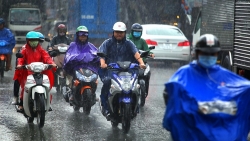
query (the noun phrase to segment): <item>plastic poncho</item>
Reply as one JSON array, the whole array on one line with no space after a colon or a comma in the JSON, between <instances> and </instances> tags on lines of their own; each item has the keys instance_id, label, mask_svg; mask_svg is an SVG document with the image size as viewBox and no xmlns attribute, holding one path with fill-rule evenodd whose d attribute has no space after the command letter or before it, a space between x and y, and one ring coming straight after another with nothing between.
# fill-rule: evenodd
<instances>
[{"instance_id":1,"label":"plastic poncho","mask_svg":"<svg viewBox=\"0 0 250 141\"><path fill-rule=\"evenodd\" d=\"M0 53L3 54L10 54L12 53L12 49L13 49L16 43L14 35L13 35L9 29L5 28L1 29L3 30L0 30Z\"/></svg>"},{"instance_id":2,"label":"plastic poncho","mask_svg":"<svg viewBox=\"0 0 250 141\"><path fill-rule=\"evenodd\" d=\"M170 131L174 141L188 141L186 140L195 141L246 141L250 128L250 114L249 110L250 104L250 82L247 80L217 65L209 69L205 69L200 66L194 61L188 65L182 67L175 73L165 85L169 98L163 122L163 127Z\"/></svg>"},{"instance_id":3,"label":"plastic poncho","mask_svg":"<svg viewBox=\"0 0 250 141\"><path fill-rule=\"evenodd\" d=\"M29 45L30 44L25 44L24 48L23 46L21 52L21 53L23 56L23 58L18 58L17 63L17 65L27 65L33 62L42 62L46 64L52 64L54 63L52 59L47 52L42 48L40 44L39 43L35 50L34 48L33 50ZM18 80L20 84L22 89L20 97L21 100L23 98L24 86L26 82L27 76L33 73L34 72L24 69L17 69L15 71L13 80ZM47 75L49 77L50 83L50 88L52 88L54 84L54 80L53 71L55 71L55 69L50 69L48 70L44 70L42 73Z\"/></svg>"},{"instance_id":4,"label":"plastic poncho","mask_svg":"<svg viewBox=\"0 0 250 141\"><path fill-rule=\"evenodd\" d=\"M63 69L70 75L74 75L74 71L79 69L82 68L87 68L97 73L100 65L99 57L97 55L97 51L98 49L92 44L88 42L86 44L82 45L76 42L71 42L71 43L68 50L67 51L64 60L64 64Z\"/></svg>"}]
</instances>

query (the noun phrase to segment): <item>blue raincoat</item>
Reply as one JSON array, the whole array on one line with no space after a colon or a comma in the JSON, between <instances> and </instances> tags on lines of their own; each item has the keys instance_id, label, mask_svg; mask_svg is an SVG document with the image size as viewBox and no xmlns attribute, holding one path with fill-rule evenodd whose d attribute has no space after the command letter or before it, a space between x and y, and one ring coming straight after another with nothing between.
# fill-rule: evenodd
<instances>
[{"instance_id":1,"label":"blue raincoat","mask_svg":"<svg viewBox=\"0 0 250 141\"><path fill-rule=\"evenodd\" d=\"M3 54L10 54L12 53L12 49L13 49L16 43L14 35L13 35L9 29L5 28L1 29L3 30L0 30L0 53Z\"/></svg>"},{"instance_id":2,"label":"blue raincoat","mask_svg":"<svg viewBox=\"0 0 250 141\"><path fill-rule=\"evenodd\" d=\"M217 65L209 69L205 69L198 65L196 60L188 65L182 67L175 73L165 85L169 98L163 122L163 127L170 131L174 141L246 141L250 128L250 114L249 110L250 104L250 81L247 80Z\"/></svg>"},{"instance_id":3,"label":"blue raincoat","mask_svg":"<svg viewBox=\"0 0 250 141\"><path fill-rule=\"evenodd\" d=\"M74 71L79 69L82 68L87 68L97 73L100 65L99 58L97 55L97 51L98 49L92 44L88 42L85 44L83 44L83 45L76 42L71 42L71 43L68 50L67 51L64 60L64 64L63 68L68 74L73 76L74 75Z\"/></svg>"}]
</instances>

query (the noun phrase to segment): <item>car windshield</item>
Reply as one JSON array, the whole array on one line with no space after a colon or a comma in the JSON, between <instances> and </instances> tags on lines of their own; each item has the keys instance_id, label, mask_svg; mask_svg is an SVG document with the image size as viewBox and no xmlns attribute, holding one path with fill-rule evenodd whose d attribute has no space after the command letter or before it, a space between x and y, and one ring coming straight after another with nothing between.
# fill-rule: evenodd
<instances>
[{"instance_id":1,"label":"car windshield","mask_svg":"<svg viewBox=\"0 0 250 141\"><path fill-rule=\"evenodd\" d=\"M40 14L39 10L35 9L30 10L24 9L11 9L10 14L10 24L17 25L36 25L41 24L41 21Z\"/></svg>"},{"instance_id":2,"label":"car windshield","mask_svg":"<svg viewBox=\"0 0 250 141\"><path fill-rule=\"evenodd\" d=\"M160 26L156 27L148 27L146 30L146 34L149 35L156 35L171 36L183 36L183 35L180 30L173 28L164 28Z\"/></svg>"}]
</instances>

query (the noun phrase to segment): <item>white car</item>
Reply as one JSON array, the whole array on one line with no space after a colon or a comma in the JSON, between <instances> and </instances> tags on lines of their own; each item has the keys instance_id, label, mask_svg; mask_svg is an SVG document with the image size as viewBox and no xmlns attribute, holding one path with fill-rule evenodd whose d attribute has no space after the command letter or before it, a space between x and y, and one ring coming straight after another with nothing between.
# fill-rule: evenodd
<instances>
[{"instance_id":1,"label":"white car","mask_svg":"<svg viewBox=\"0 0 250 141\"><path fill-rule=\"evenodd\" d=\"M172 60L177 61L181 61L186 63L190 61L190 56L191 58L190 51L190 44L188 40L183 33L178 27L169 25L157 24L144 24L143 26L142 24L143 30L141 38L145 39L149 47L150 46L155 46L155 49L151 51L155 54L155 59Z\"/></svg>"}]
</instances>

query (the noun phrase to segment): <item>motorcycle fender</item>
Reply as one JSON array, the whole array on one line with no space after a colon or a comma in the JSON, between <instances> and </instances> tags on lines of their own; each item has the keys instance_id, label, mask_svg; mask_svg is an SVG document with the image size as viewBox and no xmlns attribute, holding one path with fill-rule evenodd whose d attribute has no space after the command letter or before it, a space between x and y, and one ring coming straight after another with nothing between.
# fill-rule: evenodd
<instances>
[{"instance_id":1,"label":"motorcycle fender","mask_svg":"<svg viewBox=\"0 0 250 141\"><path fill-rule=\"evenodd\" d=\"M6 56L2 54L0 56L0 60L5 60Z\"/></svg>"},{"instance_id":2,"label":"motorcycle fender","mask_svg":"<svg viewBox=\"0 0 250 141\"><path fill-rule=\"evenodd\" d=\"M91 89L91 87L87 85L85 87L84 85L81 89L81 96L83 94L85 89Z\"/></svg>"},{"instance_id":3,"label":"motorcycle fender","mask_svg":"<svg viewBox=\"0 0 250 141\"><path fill-rule=\"evenodd\" d=\"M47 99L46 93L46 89L42 86L35 86L37 87L33 87L32 90L32 99L35 99L35 93L36 93L43 94L41 93L45 94L45 99Z\"/></svg>"}]
</instances>

